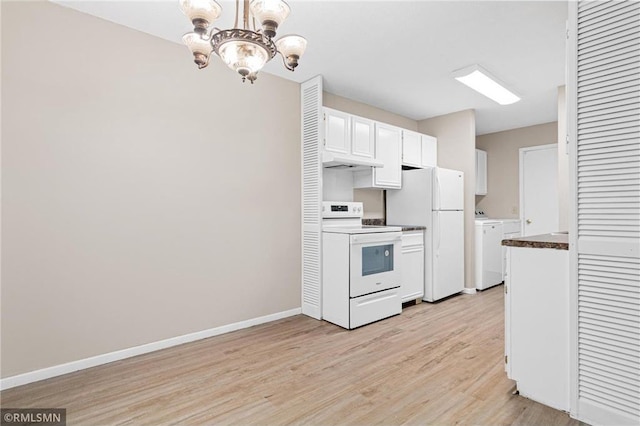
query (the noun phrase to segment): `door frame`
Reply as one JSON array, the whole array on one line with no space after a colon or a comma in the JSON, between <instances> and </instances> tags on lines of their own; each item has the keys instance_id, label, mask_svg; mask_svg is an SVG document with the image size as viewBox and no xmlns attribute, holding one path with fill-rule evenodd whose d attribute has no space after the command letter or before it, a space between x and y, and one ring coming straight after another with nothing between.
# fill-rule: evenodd
<instances>
[{"instance_id":1,"label":"door frame","mask_svg":"<svg viewBox=\"0 0 640 426\"><path fill-rule=\"evenodd\" d=\"M519 216L521 224L521 235L524 237L525 233L524 202L524 156L526 152L542 150L553 149L557 151L557 143L549 144L519 148Z\"/></svg>"}]
</instances>

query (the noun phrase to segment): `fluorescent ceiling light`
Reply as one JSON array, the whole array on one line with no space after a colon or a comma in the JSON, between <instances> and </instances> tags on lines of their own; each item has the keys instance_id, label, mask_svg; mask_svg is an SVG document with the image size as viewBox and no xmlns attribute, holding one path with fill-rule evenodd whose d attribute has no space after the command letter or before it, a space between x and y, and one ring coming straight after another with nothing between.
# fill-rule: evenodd
<instances>
[{"instance_id":1,"label":"fluorescent ceiling light","mask_svg":"<svg viewBox=\"0 0 640 426\"><path fill-rule=\"evenodd\" d=\"M498 103L502 105L508 105L519 101L520 97L511 92L498 82L499 80L494 77L484 69L478 65L474 65L460 70L454 71L453 75L457 80Z\"/></svg>"}]
</instances>

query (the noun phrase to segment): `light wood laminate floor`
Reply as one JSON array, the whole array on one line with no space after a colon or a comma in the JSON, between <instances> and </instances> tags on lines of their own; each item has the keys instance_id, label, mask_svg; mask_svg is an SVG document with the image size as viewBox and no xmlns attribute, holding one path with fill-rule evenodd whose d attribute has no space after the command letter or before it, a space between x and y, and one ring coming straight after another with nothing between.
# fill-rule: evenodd
<instances>
[{"instance_id":1,"label":"light wood laminate floor","mask_svg":"<svg viewBox=\"0 0 640 426\"><path fill-rule=\"evenodd\" d=\"M292 424L330 425L336 424L503 425L572 425L578 423L563 413L511 393L514 383L507 378L503 368L503 290L502 286L473 295L460 295L436 304L423 303L406 308L401 315L351 331L301 315L4 391L0 394L3 408L47 407L66 408L69 425L145 424L250 424L269 425Z\"/></svg>"}]
</instances>

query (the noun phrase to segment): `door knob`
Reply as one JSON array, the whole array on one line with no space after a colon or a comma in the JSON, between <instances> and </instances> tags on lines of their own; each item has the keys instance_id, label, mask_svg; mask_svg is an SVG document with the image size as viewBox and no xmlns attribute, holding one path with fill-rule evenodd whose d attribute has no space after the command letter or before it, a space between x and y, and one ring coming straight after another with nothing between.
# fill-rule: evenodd
<instances>
[{"instance_id":1,"label":"door knob","mask_svg":"<svg viewBox=\"0 0 640 426\"><path fill-rule=\"evenodd\" d=\"M526 222L526 224L530 224L533 222L529 219L527 219Z\"/></svg>"}]
</instances>

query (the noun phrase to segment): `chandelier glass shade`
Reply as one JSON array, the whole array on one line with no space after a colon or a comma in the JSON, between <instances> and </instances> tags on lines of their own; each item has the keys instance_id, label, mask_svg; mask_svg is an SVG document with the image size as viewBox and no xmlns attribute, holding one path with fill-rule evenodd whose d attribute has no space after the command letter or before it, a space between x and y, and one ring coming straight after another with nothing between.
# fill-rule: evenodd
<instances>
[{"instance_id":1,"label":"chandelier glass shade","mask_svg":"<svg viewBox=\"0 0 640 426\"><path fill-rule=\"evenodd\" d=\"M242 10L242 26L239 25L240 1L236 0L236 18L234 28L225 30L212 27L212 23L221 16L222 8L215 0L180 0L181 9L194 25L194 31L183 35L183 41L192 53L198 69L207 67L212 53L218 55L227 66L241 75L243 81L248 80L254 83L258 72L280 52L285 67L291 71L295 69L306 48L307 40L298 35L286 35L274 41L277 30L291 12L287 3L281 0L244 0ZM256 29L256 22L261 26Z\"/></svg>"}]
</instances>

